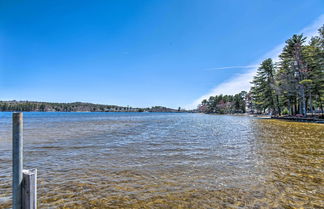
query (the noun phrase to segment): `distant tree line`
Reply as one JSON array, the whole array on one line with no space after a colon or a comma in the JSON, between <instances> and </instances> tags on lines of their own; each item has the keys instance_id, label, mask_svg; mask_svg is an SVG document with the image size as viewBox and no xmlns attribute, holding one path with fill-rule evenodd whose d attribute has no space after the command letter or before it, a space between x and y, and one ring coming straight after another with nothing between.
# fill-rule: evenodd
<instances>
[{"instance_id":1,"label":"distant tree line","mask_svg":"<svg viewBox=\"0 0 324 209\"><path fill-rule=\"evenodd\" d=\"M177 110L160 106L156 106L149 108L133 108L129 106L125 107L113 105L107 105L87 103L80 102L68 103L56 103L46 102L24 101L0 101L0 111L23 111L28 112L32 111L43 112L178 112L181 110Z\"/></svg>"},{"instance_id":2,"label":"distant tree line","mask_svg":"<svg viewBox=\"0 0 324 209\"><path fill-rule=\"evenodd\" d=\"M50 111L67 112L76 111L91 111L89 112L99 111L120 110L124 107L120 107L111 105L104 105L88 103L77 102L71 103L56 103L44 102L22 101L0 101L0 110L3 111L39 111L43 112Z\"/></svg>"},{"instance_id":3,"label":"distant tree line","mask_svg":"<svg viewBox=\"0 0 324 209\"><path fill-rule=\"evenodd\" d=\"M211 96L208 100L204 99L198 109L199 109L200 112L209 113L213 113L226 114L231 113L229 114L236 113L245 113L246 109L245 99L246 97L247 92L243 91L241 93L233 95L221 95Z\"/></svg>"},{"instance_id":4,"label":"distant tree line","mask_svg":"<svg viewBox=\"0 0 324 209\"><path fill-rule=\"evenodd\" d=\"M245 111L256 113L270 113L278 115L284 114L295 115L299 114L305 116L309 113L314 113L323 112L324 94L324 24L318 31L318 35L310 38L310 42L306 43L306 38L302 35L294 35L287 40L282 52L279 56L279 60L275 62L270 58L263 61L259 67L256 76L253 78L251 90L247 93L243 92L237 95L223 95L215 96L203 101L199 107L200 111L205 112L210 112L229 113L243 111L243 106L245 106Z\"/></svg>"}]
</instances>

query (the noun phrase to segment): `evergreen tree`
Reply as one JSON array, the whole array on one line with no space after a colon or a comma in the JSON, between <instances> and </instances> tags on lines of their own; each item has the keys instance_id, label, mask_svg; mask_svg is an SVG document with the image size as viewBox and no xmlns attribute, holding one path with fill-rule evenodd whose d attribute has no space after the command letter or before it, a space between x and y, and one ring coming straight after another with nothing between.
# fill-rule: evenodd
<instances>
[{"instance_id":1,"label":"evergreen tree","mask_svg":"<svg viewBox=\"0 0 324 209\"><path fill-rule=\"evenodd\" d=\"M279 113L279 107L278 100L276 96L274 74L275 76L274 65L272 59L270 59L270 58L263 61L257 71L257 75L254 78L252 82L253 85L252 90L252 97L253 97L257 107L264 112L266 109L270 109L272 113L273 112Z\"/></svg>"}]
</instances>

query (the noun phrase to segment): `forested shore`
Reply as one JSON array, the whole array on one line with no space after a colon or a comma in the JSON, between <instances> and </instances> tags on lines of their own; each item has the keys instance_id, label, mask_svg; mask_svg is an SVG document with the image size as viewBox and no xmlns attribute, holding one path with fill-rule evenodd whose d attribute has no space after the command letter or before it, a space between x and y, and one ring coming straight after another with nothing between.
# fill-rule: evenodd
<instances>
[{"instance_id":1,"label":"forested shore","mask_svg":"<svg viewBox=\"0 0 324 209\"><path fill-rule=\"evenodd\" d=\"M294 35L286 41L284 48L279 56L279 60L275 61L270 58L263 61L258 68L251 84L251 88L249 92L242 91L241 93L234 95L216 95L202 101L198 108L199 112L210 113L263 113L275 115L286 115L305 116L310 115L323 114L324 92L324 24L318 31L318 35L309 38L309 42L303 34L298 35Z\"/></svg>"},{"instance_id":2,"label":"forested shore","mask_svg":"<svg viewBox=\"0 0 324 209\"><path fill-rule=\"evenodd\" d=\"M173 109L165 107L159 106L150 107L146 108L137 108L112 105L108 105L88 103L79 102L67 103L40 102L32 101L0 101L0 111L14 111L37 112L180 112L184 111L180 109Z\"/></svg>"}]
</instances>

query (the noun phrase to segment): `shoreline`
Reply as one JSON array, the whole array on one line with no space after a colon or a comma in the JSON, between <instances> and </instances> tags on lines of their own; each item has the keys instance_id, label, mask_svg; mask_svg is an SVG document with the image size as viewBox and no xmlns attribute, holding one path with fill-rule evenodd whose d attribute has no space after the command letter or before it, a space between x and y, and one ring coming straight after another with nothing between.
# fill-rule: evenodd
<instances>
[{"instance_id":1,"label":"shoreline","mask_svg":"<svg viewBox=\"0 0 324 209\"><path fill-rule=\"evenodd\" d=\"M239 116L246 116L253 117L259 119L267 119L282 120L294 122L314 123L320 124L324 124L324 119L312 118L308 118L292 116L278 116L262 115L258 115L245 113L231 114L223 114L211 113L207 113L205 114L212 115L222 115Z\"/></svg>"},{"instance_id":2,"label":"shoreline","mask_svg":"<svg viewBox=\"0 0 324 209\"><path fill-rule=\"evenodd\" d=\"M299 117L291 116L285 116L281 117L277 116L273 116L269 119L285 120L287 121L298 122L302 122L313 123L324 124L324 119L308 118Z\"/></svg>"}]
</instances>

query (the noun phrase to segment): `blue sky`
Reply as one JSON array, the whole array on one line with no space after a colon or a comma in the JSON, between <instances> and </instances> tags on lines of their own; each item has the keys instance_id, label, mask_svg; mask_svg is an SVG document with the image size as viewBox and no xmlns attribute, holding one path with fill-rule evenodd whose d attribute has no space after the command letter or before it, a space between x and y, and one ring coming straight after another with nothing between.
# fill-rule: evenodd
<instances>
[{"instance_id":1,"label":"blue sky","mask_svg":"<svg viewBox=\"0 0 324 209\"><path fill-rule=\"evenodd\" d=\"M324 1L320 0L262 1L216 0L150 0L135 0L51 1L42 0L36 1L15 1L0 0L0 100L29 100L63 102L78 101L139 107L158 105L173 107L194 107L200 99L215 93L232 93L249 85L248 79L254 71L250 69L266 56L273 57L283 42L295 33L306 31L313 35L316 26L324 23ZM244 80L236 80L243 76ZM236 84L244 83L243 87Z\"/></svg>"}]
</instances>

